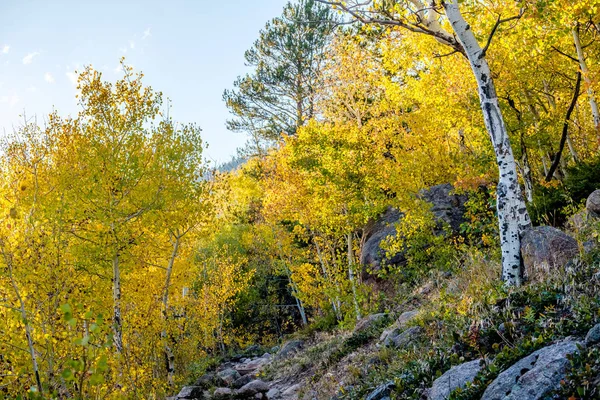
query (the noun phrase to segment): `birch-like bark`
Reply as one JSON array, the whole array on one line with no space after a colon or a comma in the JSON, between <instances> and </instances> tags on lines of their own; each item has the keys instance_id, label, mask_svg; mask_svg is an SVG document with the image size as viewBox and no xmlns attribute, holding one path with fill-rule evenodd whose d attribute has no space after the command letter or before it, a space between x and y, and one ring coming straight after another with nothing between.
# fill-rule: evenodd
<instances>
[{"instance_id":1,"label":"birch-like bark","mask_svg":"<svg viewBox=\"0 0 600 400\"><path fill-rule=\"evenodd\" d=\"M321 265L324 278L328 280L330 275L326 266L318 241L314 240L318 258ZM341 307L339 297L337 295L335 299L330 299L333 310L337 321L341 321L342 317L340 309ZM336 281L336 286L338 289L339 294L339 285Z\"/></svg>"},{"instance_id":2,"label":"birch-like bark","mask_svg":"<svg viewBox=\"0 0 600 400\"><path fill-rule=\"evenodd\" d=\"M118 251L115 251L112 264L113 268L113 342L118 353L122 353L123 349L122 328L121 299L121 289L119 257Z\"/></svg>"},{"instance_id":3,"label":"birch-like bark","mask_svg":"<svg viewBox=\"0 0 600 400\"><path fill-rule=\"evenodd\" d=\"M10 281L14 292L19 302L19 309L25 329L25 333L28 345L28 348L30 355L35 378L38 391L41 395L43 392L35 348L33 340L33 330L28 318L24 301L20 293L20 291L13 274L13 266L12 261L3 249L2 253L8 268Z\"/></svg>"},{"instance_id":4,"label":"birch-like bark","mask_svg":"<svg viewBox=\"0 0 600 400\"><path fill-rule=\"evenodd\" d=\"M510 286L519 286L522 282L520 243L520 236L523 230L531 225L529 217L518 181L516 163L498 100L490 69L483 50L477 41L472 30L460 12L457 0L453 0L443 3L446 14L469 61L477 82L481 106L486 127L493 145L499 170L499 180L497 188L497 208L500 232L502 256L502 276L505 283Z\"/></svg>"},{"instance_id":5,"label":"birch-like bark","mask_svg":"<svg viewBox=\"0 0 600 400\"><path fill-rule=\"evenodd\" d=\"M354 272L354 256L352 246L352 234L347 234L347 246L348 268L348 273L352 291L353 297L353 301L357 320L360 320L362 318L358 301L357 296L357 292L355 279Z\"/></svg>"},{"instance_id":6,"label":"birch-like bark","mask_svg":"<svg viewBox=\"0 0 600 400\"><path fill-rule=\"evenodd\" d=\"M169 386L174 386L174 374L175 368L174 363L175 357L169 344L167 335L166 326L168 322L168 309L169 291L174 262L178 254L180 240L181 236L176 236L173 245L173 249L168 263L165 280L165 286L163 292L162 306L163 306L162 314L165 327L161 332L161 336L164 341L164 352Z\"/></svg>"},{"instance_id":7,"label":"birch-like bark","mask_svg":"<svg viewBox=\"0 0 600 400\"><path fill-rule=\"evenodd\" d=\"M572 33L582 75L587 88L587 92L590 104L593 120L594 126L600 138L600 114L596 100L594 91L592 85L588 68L580 41L579 33L578 32L578 28L573 28Z\"/></svg>"}]
</instances>

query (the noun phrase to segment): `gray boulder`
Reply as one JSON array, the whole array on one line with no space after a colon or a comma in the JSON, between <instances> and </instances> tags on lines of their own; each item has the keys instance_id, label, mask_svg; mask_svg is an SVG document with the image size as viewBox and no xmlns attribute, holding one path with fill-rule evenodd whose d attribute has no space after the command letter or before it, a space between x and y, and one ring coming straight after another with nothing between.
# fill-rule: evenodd
<instances>
[{"instance_id":1,"label":"gray boulder","mask_svg":"<svg viewBox=\"0 0 600 400\"><path fill-rule=\"evenodd\" d=\"M393 337L398 335L405 329L407 324L417 316L420 310L413 310L411 311L407 311L401 314L398 318L394 323L394 324L384 330L381 335L379 341L384 344L389 335Z\"/></svg>"},{"instance_id":2,"label":"gray boulder","mask_svg":"<svg viewBox=\"0 0 600 400\"><path fill-rule=\"evenodd\" d=\"M365 229L366 233L366 239L364 243L360 257L360 261L363 266L371 271L363 271L363 275L368 276L370 272L375 272L380 271L381 267L384 262L391 265L403 265L406 261L404 254L401 252L386 258L385 252L380 247L383 241L390 237L395 237L397 233L395 225L404 215L396 209L389 207L378 220L370 222Z\"/></svg>"},{"instance_id":3,"label":"gray boulder","mask_svg":"<svg viewBox=\"0 0 600 400\"><path fill-rule=\"evenodd\" d=\"M596 324L593 328L589 330L585 338L585 342L586 346L592 346L597 344L600 343L600 324Z\"/></svg>"},{"instance_id":4,"label":"gray boulder","mask_svg":"<svg viewBox=\"0 0 600 400\"><path fill-rule=\"evenodd\" d=\"M233 395L233 391L229 388L225 388L221 387L222 388L217 388L214 392L212 398L216 400L226 400L231 399Z\"/></svg>"},{"instance_id":5,"label":"gray boulder","mask_svg":"<svg viewBox=\"0 0 600 400\"><path fill-rule=\"evenodd\" d=\"M243 375L238 379L233 382L231 386L234 388L238 389L242 387L253 380L255 379L250 375L248 374L245 375Z\"/></svg>"},{"instance_id":6,"label":"gray boulder","mask_svg":"<svg viewBox=\"0 0 600 400\"><path fill-rule=\"evenodd\" d=\"M302 340L292 340L290 341L285 343L282 347L277 354L279 358L285 358L301 350L304 346L304 341Z\"/></svg>"},{"instance_id":7,"label":"gray boulder","mask_svg":"<svg viewBox=\"0 0 600 400\"><path fill-rule=\"evenodd\" d=\"M269 385L261 380L253 380L245 385L235 392L235 396L238 398L250 398L254 396L259 393L265 393L269 391Z\"/></svg>"},{"instance_id":8,"label":"gray boulder","mask_svg":"<svg viewBox=\"0 0 600 400\"><path fill-rule=\"evenodd\" d=\"M600 218L600 189L598 189L591 193L588 197L586 203L586 208L588 211L593 217Z\"/></svg>"},{"instance_id":9,"label":"gray boulder","mask_svg":"<svg viewBox=\"0 0 600 400\"><path fill-rule=\"evenodd\" d=\"M400 266L406 264L406 258L403 251L387 256L381 248L382 242L389 237L395 237L397 234L395 225L401 220L404 214L398 210L390 207L383 213L379 219L370 222L365 229L365 240L360 257L361 263L364 267L363 272L363 279L371 278L371 273L380 271L383 264ZM431 211L438 223L435 234L443 234L443 226L447 224L455 232L459 232L460 226L464 221L465 204L468 199L466 195L451 194L454 189L451 184L441 184L429 188L420 192L420 197L431 204Z\"/></svg>"},{"instance_id":10,"label":"gray boulder","mask_svg":"<svg viewBox=\"0 0 600 400\"><path fill-rule=\"evenodd\" d=\"M354 328L354 333L365 331L382 321L388 315L384 313L380 313L378 314L372 314L365 317L358 321Z\"/></svg>"},{"instance_id":11,"label":"gray boulder","mask_svg":"<svg viewBox=\"0 0 600 400\"><path fill-rule=\"evenodd\" d=\"M241 376L237 370L231 368L227 368L217 373L217 376L222 379L222 380L227 386L231 386L235 381L241 377Z\"/></svg>"},{"instance_id":12,"label":"gray boulder","mask_svg":"<svg viewBox=\"0 0 600 400\"><path fill-rule=\"evenodd\" d=\"M394 382L388 382L379 386L366 397L365 400L383 400L390 397L391 392L395 387L395 386Z\"/></svg>"},{"instance_id":13,"label":"gray boulder","mask_svg":"<svg viewBox=\"0 0 600 400\"><path fill-rule=\"evenodd\" d=\"M574 238L555 228L548 226L540 226L527 229L524 233L521 242L521 250L525 271L525 276L530 280L536 280L552 271L564 266L578 256L579 250L577 242Z\"/></svg>"},{"instance_id":14,"label":"gray boulder","mask_svg":"<svg viewBox=\"0 0 600 400\"><path fill-rule=\"evenodd\" d=\"M203 388L203 389L207 389L214 386L217 386L222 383L222 379L219 377L214 373L207 373L198 378L194 384L194 386L199 386Z\"/></svg>"},{"instance_id":15,"label":"gray boulder","mask_svg":"<svg viewBox=\"0 0 600 400\"><path fill-rule=\"evenodd\" d=\"M181 389L181 390L177 396L177 399L204 399L205 397L203 388L199 386L186 386Z\"/></svg>"},{"instance_id":16,"label":"gray boulder","mask_svg":"<svg viewBox=\"0 0 600 400\"><path fill-rule=\"evenodd\" d=\"M269 400L277 398L280 394L280 390L276 388L271 388L266 394L266 395Z\"/></svg>"},{"instance_id":17,"label":"gray boulder","mask_svg":"<svg viewBox=\"0 0 600 400\"><path fill-rule=\"evenodd\" d=\"M560 387L560 381L565 377L569 363L566 356L577 352L577 342L570 340L566 340L539 350L522 359L502 373L490 384L482 396L482 400L538 400L543 399L552 391Z\"/></svg>"},{"instance_id":18,"label":"gray boulder","mask_svg":"<svg viewBox=\"0 0 600 400\"><path fill-rule=\"evenodd\" d=\"M463 194L452 194L454 187L448 183L430 187L429 189L423 190L420 194L422 198L431 204L431 211L438 222L438 227L437 234L442 233L442 225L447 223L454 232L459 232L461 224L464 222L465 207L468 197Z\"/></svg>"},{"instance_id":19,"label":"gray boulder","mask_svg":"<svg viewBox=\"0 0 600 400\"><path fill-rule=\"evenodd\" d=\"M434 382L431 389L429 390L428 397L429 400L446 400L453 391L459 388L465 388L468 382L472 382L481 369L482 360L475 360L453 367L436 380Z\"/></svg>"},{"instance_id":20,"label":"gray boulder","mask_svg":"<svg viewBox=\"0 0 600 400\"><path fill-rule=\"evenodd\" d=\"M416 326L409 328L395 336L388 336L384 343L387 346L397 348L405 348L407 347L420 337L424 330L420 327Z\"/></svg>"}]
</instances>

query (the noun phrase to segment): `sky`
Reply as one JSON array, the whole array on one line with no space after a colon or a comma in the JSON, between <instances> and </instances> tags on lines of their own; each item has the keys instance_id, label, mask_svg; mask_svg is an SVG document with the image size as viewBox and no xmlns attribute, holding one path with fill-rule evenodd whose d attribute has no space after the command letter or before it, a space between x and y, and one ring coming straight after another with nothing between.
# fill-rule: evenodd
<instances>
[{"instance_id":1,"label":"sky","mask_svg":"<svg viewBox=\"0 0 600 400\"><path fill-rule=\"evenodd\" d=\"M171 115L176 122L197 124L203 129L203 137L209 146L206 152L208 160L217 163L228 161L238 147L246 142L245 134L229 132L224 125L230 115L222 99L223 90L232 88L234 80L249 71L244 65L244 52L252 46L267 21L281 14L287 0L186 0L157 1L111 0L0 0L0 136L23 123L23 113L29 118L36 117L40 124L54 108L62 115L75 115L78 110L76 95L76 71L89 64L101 72L106 80L115 81L123 75L119 68L119 59L124 56L127 64L144 73L144 84L153 87L171 100Z\"/></svg>"}]
</instances>

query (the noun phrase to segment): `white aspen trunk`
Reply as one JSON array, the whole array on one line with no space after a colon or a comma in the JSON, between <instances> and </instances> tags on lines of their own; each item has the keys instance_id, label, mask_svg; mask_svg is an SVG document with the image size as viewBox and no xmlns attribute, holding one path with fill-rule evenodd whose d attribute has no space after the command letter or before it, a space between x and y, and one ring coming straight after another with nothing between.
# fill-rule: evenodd
<instances>
[{"instance_id":1,"label":"white aspen trunk","mask_svg":"<svg viewBox=\"0 0 600 400\"><path fill-rule=\"evenodd\" d=\"M590 104L593 120L594 126L596 130L597 134L600 134L600 114L597 103L595 98L595 94L593 89L591 80L589 75L589 71L580 41L579 33L577 28L573 28L572 33L580 65L581 72L585 83L587 87L587 92Z\"/></svg>"},{"instance_id":2,"label":"white aspen trunk","mask_svg":"<svg viewBox=\"0 0 600 400\"><path fill-rule=\"evenodd\" d=\"M43 393L39 371L39 365L38 367L37 357L33 341L32 327L27 316L24 300L23 300L15 280L14 279L12 271L12 265L13 264L9 265L11 283L13 287L14 292L19 302L19 308L21 315L22 320L25 328L25 332L27 341L36 383L38 392L41 394Z\"/></svg>"},{"instance_id":3,"label":"white aspen trunk","mask_svg":"<svg viewBox=\"0 0 600 400\"><path fill-rule=\"evenodd\" d=\"M579 163L579 159L576 151L572 142L570 134L567 134L567 144L572 158L575 163Z\"/></svg>"},{"instance_id":4,"label":"white aspen trunk","mask_svg":"<svg viewBox=\"0 0 600 400\"><path fill-rule=\"evenodd\" d=\"M357 292L355 279L354 274L354 259L352 247L352 234L348 233L347 236L347 246L348 268L348 273L352 291L353 297L353 301L357 320L360 320L362 318L358 301L357 296Z\"/></svg>"},{"instance_id":5,"label":"white aspen trunk","mask_svg":"<svg viewBox=\"0 0 600 400\"><path fill-rule=\"evenodd\" d=\"M123 349L122 328L121 301L121 288L120 275L119 254L116 250L113 259L113 336L114 334L113 340L115 347L118 353L122 353Z\"/></svg>"},{"instance_id":6,"label":"white aspen trunk","mask_svg":"<svg viewBox=\"0 0 600 400\"><path fill-rule=\"evenodd\" d=\"M499 223L502 255L502 278L507 286L519 286L522 282L520 245L520 234L531 224L518 181L516 163L497 97L490 69L482 49L475 37L472 30L463 17L459 9L457 0L443 3L448 18L469 60L473 72L477 81L481 107L486 127L493 145L499 170L499 180L497 188L497 210Z\"/></svg>"},{"instance_id":7,"label":"white aspen trunk","mask_svg":"<svg viewBox=\"0 0 600 400\"><path fill-rule=\"evenodd\" d=\"M322 268L323 275L326 280L329 280L329 274L319 245L317 241L314 240L318 258ZM336 299L330 299L331 304L337 321L341 321L342 319L339 304L340 306L340 302L339 297L336 297ZM336 285L339 293L339 285L336 281Z\"/></svg>"},{"instance_id":8,"label":"white aspen trunk","mask_svg":"<svg viewBox=\"0 0 600 400\"><path fill-rule=\"evenodd\" d=\"M175 357L169 344L166 330L166 326L168 322L168 304L170 283L175 259L176 259L178 253L180 241L180 236L176 236L171 256L168 263L165 280L165 285L163 293L162 305L163 307L162 314L165 327L161 333L161 336L164 341L164 352L169 386L174 386L174 373L175 369L174 362Z\"/></svg>"}]
</instances>

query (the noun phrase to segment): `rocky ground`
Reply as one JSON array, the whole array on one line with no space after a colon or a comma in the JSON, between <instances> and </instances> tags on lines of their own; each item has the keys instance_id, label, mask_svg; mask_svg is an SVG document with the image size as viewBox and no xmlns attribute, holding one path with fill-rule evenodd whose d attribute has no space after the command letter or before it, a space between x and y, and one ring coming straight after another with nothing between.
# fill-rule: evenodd
<instances>
[{"instance_id":1,"label":"rocky ground","mask_svg":"<svg viewBox=\"0 0 600 400\"><path fill-rule=\"evenodd\" d=\"M241 399L285 400L306 399L335 399L348 398L346 394L352 392L353 376L365 376L382 355L382 349L415 349L415 343L427 343L426 331L414 321L425 312L427 304L433 302L434 283L428 283L416 290L412 301L401 305L394 312L369 315L358 322L352 332L316 333L309 339L288 341L279 349L274 349L261 355L259 346L254 346L244 351L247 356L236 356L220 365L216 370L199 377L193 385L182 388L179 394L169 399L213 399L218 400ZM544 343L544 347L514 359L486 382L477 398L488 400L505 399L523 399L536 400L546 398L566 380L569 367L569 358L579 353L597 349L600 345L600 323L582 337L571 336ZM574 260L582 250L573 236L585 231L587 224L600 219L600 189L590 195L585 209L570 220L568 233L546 226L532 228L525 232L522 242L522 251L526 278L530 283L543 282L558 268L574 268ZM455 365L430 384L419 389L418 396L424 400L446 400L454 390L468 388L480 373L494 363L493 359L481 358ZM365 400L389 400L396 384L393 380L369 387ZM598 242L584 242L582 251L587 252ZM364 262L374 263L378 261L374 256ZM381 223L380 230L388 229L387 225ZM504 328L498 325L497 329L500 335ZM448 196L444 191L439 197ZM591 285L598 281L595 276Z\"/></svg>"}]
</instances>

